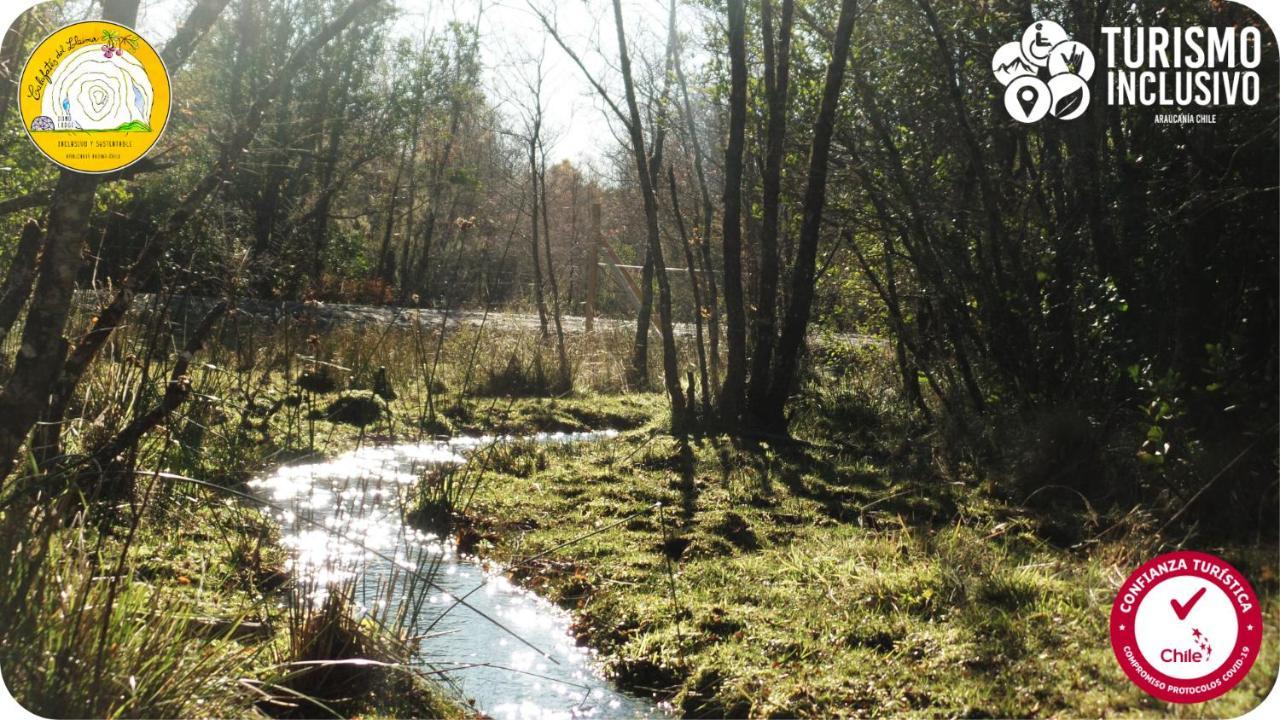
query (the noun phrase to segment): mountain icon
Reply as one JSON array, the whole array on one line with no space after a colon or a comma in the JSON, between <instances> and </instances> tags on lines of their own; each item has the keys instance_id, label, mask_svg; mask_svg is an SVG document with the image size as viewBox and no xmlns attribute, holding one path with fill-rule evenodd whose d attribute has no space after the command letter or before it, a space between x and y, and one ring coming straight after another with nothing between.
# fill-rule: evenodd
<instances>
[{"instance_id":1,"label":"mountain icon","mask_svg":"<svg viewBox=\"0 0 1280 720\"><path fill-rule=\"evenodd\" d=\"M1034 74L1036 72L1034 68L1028 64L1019 57L1017 57L1007 63L996 67L996 71L1004 73L1016 71Z\"/></svg>"}]
</instances>

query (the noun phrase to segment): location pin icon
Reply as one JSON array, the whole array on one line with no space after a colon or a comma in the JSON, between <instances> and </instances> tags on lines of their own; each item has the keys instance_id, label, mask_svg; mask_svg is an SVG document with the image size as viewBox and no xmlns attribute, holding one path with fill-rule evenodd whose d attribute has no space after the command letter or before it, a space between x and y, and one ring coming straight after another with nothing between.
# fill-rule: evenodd
<instances>
[{"instance_id":1,"label":"location pin icon","mask_svg":"<svg viewBox=\"0 0 1280 720\"><path fill-rule=\"evenodd\" d=\"M1030 116L1032 110L1038 101L1039 93L1035 87L1029 85L1022 88L1017 91L1017 99L1026 116Z\"/></svg>"}]
</instances>

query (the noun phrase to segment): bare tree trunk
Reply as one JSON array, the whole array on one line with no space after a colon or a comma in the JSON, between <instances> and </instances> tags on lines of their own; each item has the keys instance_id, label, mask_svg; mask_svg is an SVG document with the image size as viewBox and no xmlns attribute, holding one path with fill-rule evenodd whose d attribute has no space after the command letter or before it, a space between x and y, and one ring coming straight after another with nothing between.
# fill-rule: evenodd
<instances>
[{"instance_id":1,"label":"bare tree trunk","mask_svg":"<svg viewBox=\"0 0 1280 720\"><path fill-rule=\"evenodd\" d=\"M431 292L430 275L432 268L432 251L439 210L445 191L444 175L451 158L454 139L460 119L461 105L455 101L447 136L441 156L433 168L428 212L424 222L422 248L420 258L411 270L411 287L416 287L425 301Z\"/></svg>"},{"instance_id":2,"label":"bare tree trunk","mask_svg":"<svg viewBox=\"0 0 1280 720\"><path fill-rule=\"evenodd\" d=\"M34 219L29 219L24 226L13 258L0 291L0 344L1 346L17 318L30 293L43 236L39 225Z\"/></svg>"},{"instance_id":3,"label":"bare tree trunk","mask_svg":"<svg viewBox=\"0 0 1280 720\"><path fill-rule=\"evenodd\" d=\"M722 230L725 298L727 321L726 335L728 350L725 379L720 398L721 421L731 426L739 420L743 405L746 374L746 332L742 274L742 195L743 155L745 139L747 75L745 45L745 0L728 0L728 29L730 64L729 135L725 160L724 213Z\"/></svg>"},{"instance_id":4,"label":"bare tree trunk","mask_svg":"<svg viewBox=\"0 0 1280 720\"><path fill-rule=\"evenodd\" d=\"M653 291L655 266L651 249L646 247L641 273L640 294L640 304L637 317L631 362L631 383L646 389L649 385L648 366L648 342L652 321ZM673 0L669 6L669 27L663 90L659 102L659 109L654 128L653 141L648 162L648 172L655 196L655 201L665 146L667 103L670 97L671 69L677 50L677 36L675 20L675 4Z\"/></svg>"},{"instance_id":5,"label":"bare tree trunk","mask_svg":"<svg viewBox=\"0 0 1280 720\"><path fill-rule=\"evenodd\" d=\"M541 339L545 341L549 336L548 314L544 291L541 267L539 241L539 223L541 207L539 201L536 147L538 142L540 114L534 125L533 133L528 140L529 148L531 209L530 248L533 272L533 287L539 319Z\"/></svg>"},{"instance_id":6,"label":"bare tree trunk","mask_svg":"<svg viewBox=\"0 0 1280 720\"><path fill-rule=\"evenodd\" d=\"M663 342L663 358L664 384L671 403L671 423L673 432L683 432L686 420L673 331L670 289L660 239L657 207L652 174L647 161L640 114L633 81L620 0L613 0L613 4L619 49L619 60L630 118L628 127L643 199L650 253L659 289L659 324Z\"/></svg>"},{"instance_id":7,"label":"bare tree trunk","mask_svg":"<svg viewBox=\"0 0 1280 720\"><path fill-rule=\"evenodd\" d=\"M415 118L412 133L408 161L408 192L399 269L399 294L402 305L412 293L411 270L411 252L415 234L415 216L417 201L418 174L416 166L420 140L420 118Z\"/></svg>"},{"instance_id":8,"label":"bare tree trunk","mask_svg":"<svg viewBox=\"0 0 1280 720\"><path fill-rule=\"evenodd\" d=\"M229 4L229 0L200 0L187 16L182 25L160 53L171 75L185 64L194 51L196 46L217 20L225 8Z\"/></svg>"},{"instance_id":9,"label":"bare tree trunk","mask_svg":"<svg viewBox=\"0 0 1280 720\"><path fill-rule=\"evenodd\" d=\"M81 264L84 235L98 182L98 177L63 170L55 190L38 277L12 375L0 393L0 477L7 476L27 435L48 403L48 395L66 353L66 340L61 336L69 314L77 271Z\"/></svg>"},{"instance_id":10,"label":"bare tree trunk","mask_svg":"<svg viewBox=\"0 0 1280 720\"><path fill-rule=\"evenodd\" d=\"M856 12L857 0L842 0L840 13L818 113L814 125L801 230L791 277L790 301L777 350L777 359L767 415L765 419L766 428L784 432L786 423L784 407L797 373L800 354L805 339L814 292L815 266L825 200L829 156L837 109L850 48L852 31Z\"/></svg>"},{"instance_id":11,"label":"bare tree trunk","mask_svg":"<svg viewBox=\"0 0 1280 720\"><path fill-rule=\"evenodd\" d=\"M886 229L882 230L883 256L885 278L883 282L859 249L856 241L850 243L850 248L862 271L884 303L895 338L895 356L903 384L903 389L909 403L920 409L928 417L932 416L922 396L918 374L923 372L932 386L936 388L937 384L925 368L918 368L909 355L919 360L921 355L907 335L908 328L902 312L897 286L893 256L895 251L888 230L890 223L885 221ZM880 203L873 197L872 201L879 213ZM938 397L945 402L946 397L938 390Z\"/></svg>"},{"instance_id":12,"label":"bare tree trunk","mask_svg":"<svg viewBox=\"0 0 1280 720\"><path fill-rule=\"evenodd\" d=\"M695 259L679 205L677 185L673 166L668 165L668 175L672 204L672 210L685 254L689 279L695 307L694 317L696 346L701 384L702 409L703 415L709 417L712 411L712 403L707 361L703 338L703 327L701 311L702 303L698 274L695 267ZM692 415L694 406L690 405L689 410Z\"/></svg>"},{"instance_id":13,"label":"bare tree trunk","mask_svg":"<svg viewBox=\"0 0 1280 720\"><path fill-rule=\"evenodd\" d=\"M441 153L432 171L428 212L424 229L424 239L419 260L411 270L412 286L417 289L423 299L429 302L431 292L432 252L438 214L446 188L445 173L451 160L455 142L465 107L460 99L462 86L469 80L474 80L473 76L464 77L463 49L459 46L455 52L453 86L451 93L449 124ZM475 53L476 36L468 53ZM535 192L534 202L536 206L537 200Z\"/></svg>"},{"instance_id":14,"label":"bare tree trunk","mask_svg":"<svg viewBox=\"0 0 1280 720\"><path fill-rule=\"evenodd\" d=\"M747 413L754 425L769 414L769 394L773 353L776 336L777 291L780 260L778 249L782 165L788 106L790 46L793 18L793 0L782 0L781 23L775 43L771 0L763 0L761 10L765 81L768 106L767 141L763 172L763 220L760 235L760 249L756 311L754 317L754 338Z\"/></svg>"},{"instance_id":15,"label":"bare tree trunk","mask_svg":"<svg viewBox=\"0 0 1280 720\"><path fill-rule=\"evenodd\" d=\"M408 149L406 145L401 151L401 155L387 200L385 226L377 264L377 275L385 283L389 285L394 281L394 256L391 250L391 243L394 233L397 198L403 173L407 160Z\"/></svg>"},{"instance_id":16,"label":"bare tree trunk","mask_svg":"<svg viewBox=\"0 0 1280 720\"><path fill-rule=\"evenodd\" d=\"M544 249L546 254L547 276L552 303L553 316L557 342L560 382L558 391L565 392L572 388L572 374L566 349L557 279L554 268L551 246L546 181L546 152L543 148L539 155L540 163L538 170L538 186L542 212Z\"/></svg>"},{"instance_id":17,"label":"bare tree trunk","mask_svg":"<svg viewBox=\"0 0 1280 720\"><path fill-rule=\"evenodd\" d=\"M581 254L578 224L579 198L580 176L575 168L570 174L570 248L568 268L569 276L568 282L567 301L571 313L575 305L576 291L578 286L577 275Z\"/></svg>"},{"instance_id":18,"label":"bare tree trunk","mask_svg":"<svg viewBox=\"0 0 1280 720\"><path fill-rule=\"evenodd\" d=\"M720 384L719 337L719 303L711 249L714 209L704 167L704 155L690 101L687 82L682 68L680 51L678 47L673 57L674 73L680 87L682 98L680 106L694 154L694 167L702 203L702 224L698 247L706 281L710 364L711 392L713 396L718 392Z\"/></svg>"},{"instance_id":19,"label":"bare tree trunk","mask_svg":"<svg viewBox=\"0 0 1280 720\"><path fill-rule=\"evenodd\" d=\"M652 254L646 245L641 272L639 305L633 342L629 383L643 390L648 390L650 383L648 368L648 342L652 324L652 312L654 275Z\"/></svg>"},{"instance_id":20,"label":"bare tree trunk","mask_svg":"<svg viewBox=\"0 0 1280 720\"><path fill-rule=\"evenodd\" d=\"M353 75L353 64L349 62L336 62L338 78L333 87L334 93L328 104L333 110L326 121L329 125L325 140L325 152L319 173L320 197L317 201L313 216L312 274L315 281L319 282L325 268L331 210L335 192L339 189L335 181L342 148L342 140L348 124L352 85L357 82Z\"/></svg>"}]
</instances>

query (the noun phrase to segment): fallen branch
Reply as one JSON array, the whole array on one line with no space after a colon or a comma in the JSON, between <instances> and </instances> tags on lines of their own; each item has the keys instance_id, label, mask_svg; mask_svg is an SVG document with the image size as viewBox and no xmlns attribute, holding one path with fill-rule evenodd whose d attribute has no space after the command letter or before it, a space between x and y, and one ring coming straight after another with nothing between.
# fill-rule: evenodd
<instances>
[{"instance_id":1,"label":"fallen branch","mask_svg":"<svg viewBox=\"0 0 1280 720\"><path fill-rule=\"evenodd\" d=\"M203 347L214 326L227 312L230 307L229 301L223 300L213 307L205 316L184 347L170 375L165 394L160 402L145 413L135 419L113 438L104 443L91 453L92 465L106 467L113 465L121 454L136 445L142 437L167 419L172 412L185 402L191 391L191 381L187 373L192 359Z\"/></svg>"}]
</instances>

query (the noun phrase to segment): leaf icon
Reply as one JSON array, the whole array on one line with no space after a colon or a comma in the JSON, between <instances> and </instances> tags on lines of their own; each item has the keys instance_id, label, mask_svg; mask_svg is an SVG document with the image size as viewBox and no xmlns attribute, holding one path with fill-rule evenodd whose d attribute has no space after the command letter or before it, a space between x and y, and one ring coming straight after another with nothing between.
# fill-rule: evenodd
<instances>
[{"instance_id":1,"label":"leaf icon","mask_svg":"<svg viewBox=\"0 0 1280 720\"><path fill-rule=\"evenodd\" d=\"M1066 95L1057 101L1053 113L1055 117L1063 118L1077 110L1083 101L1084 95L1084 88L1080 88Z\"/></svg>"}]
</instances>

